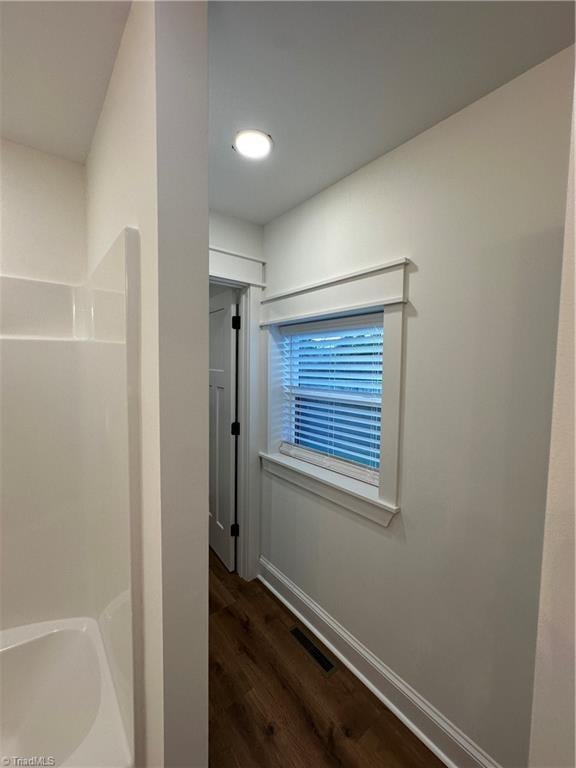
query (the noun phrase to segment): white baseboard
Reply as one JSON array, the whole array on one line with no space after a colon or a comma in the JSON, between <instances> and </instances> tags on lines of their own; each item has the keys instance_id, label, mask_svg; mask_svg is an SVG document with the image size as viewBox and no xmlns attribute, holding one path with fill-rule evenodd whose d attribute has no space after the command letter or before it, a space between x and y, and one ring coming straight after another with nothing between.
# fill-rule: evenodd
<instances>
[{"instance_id":1,"label":"white baseboard","mask_svg":"<svg viewBox=\"0 0 576 768\"><path fill-rule=\"evenodd\" d=\"M493 759L354 637L319 605L265 558L261 556L259 580L299 619L308 627L333 654L338 658L449 768L500 768L499 764Z\"/></svg>"}]
</instances>

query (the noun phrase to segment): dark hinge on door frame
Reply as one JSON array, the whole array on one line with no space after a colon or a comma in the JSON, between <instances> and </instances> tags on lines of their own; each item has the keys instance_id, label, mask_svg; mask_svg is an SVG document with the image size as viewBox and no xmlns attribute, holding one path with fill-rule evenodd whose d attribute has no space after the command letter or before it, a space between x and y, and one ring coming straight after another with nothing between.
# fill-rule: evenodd
<instances>
[{"instance_id":1,"label":"dark hinge on door frame","mask_svg":"<svg viewBox=\"0 0 576 768\"><path fill-rule=\"evenodd\" d=\"M234 420L231 426L231 433L234 438L234 486L233 490L234 496L234 521L231 525L230 529L230 533L234 540L234 569L237 570L238 564L238 539L240 530L238 520L238 479L239 465L238 454L240 430L239 413L239 394L238 373L240 341L241 318L239 314L239 307L237 303L235 309L235 313L232 317L232 330L235 331L235 351L236 371L234 393Z\"/></svg>"}]
</instances>

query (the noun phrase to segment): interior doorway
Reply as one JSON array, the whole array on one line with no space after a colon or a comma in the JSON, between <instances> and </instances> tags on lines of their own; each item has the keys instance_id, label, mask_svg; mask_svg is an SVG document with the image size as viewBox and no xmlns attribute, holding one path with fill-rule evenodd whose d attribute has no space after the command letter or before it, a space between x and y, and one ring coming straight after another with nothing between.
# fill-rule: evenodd
<instances>
[{"instance_id":1,"label":"interior doorway","mask_svg":"<svg viewBox=\"0 0 576 768\"><path fill-rule=\"evenodd\" d=\"M238 438L240 433L238 408L239 402L238 363L240 323L239 308L240 293L238 289L226 285L210 282L209 361L209 432L210 436L209 523L209 537L210 547L229 571L237 571L238 513L238 469L239 451Z\"/></svg>"}]
</instances>

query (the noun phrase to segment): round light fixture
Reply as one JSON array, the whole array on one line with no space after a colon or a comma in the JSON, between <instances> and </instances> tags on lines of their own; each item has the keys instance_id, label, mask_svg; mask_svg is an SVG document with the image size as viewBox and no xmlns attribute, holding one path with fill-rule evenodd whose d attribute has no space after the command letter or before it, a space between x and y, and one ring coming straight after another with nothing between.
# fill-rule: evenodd
<instances>
[{"instance_id":1,"label":"round light fixture","mask_svg":"<svg viewBox=\"0 0 576 768\"><path fill-rule=\"evenodd\" d=\"M249 159L255 160L259 160L267 157L272 148L272 140L269 135L261 131L253 129L246 129L238 132L234 140L233 148L241 155Z\"/></svg>"}]
</instances>

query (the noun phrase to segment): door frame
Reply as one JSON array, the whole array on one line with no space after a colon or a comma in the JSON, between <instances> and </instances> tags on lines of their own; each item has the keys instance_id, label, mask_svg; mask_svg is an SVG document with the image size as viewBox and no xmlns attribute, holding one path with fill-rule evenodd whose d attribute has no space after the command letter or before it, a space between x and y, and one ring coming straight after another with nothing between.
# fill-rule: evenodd
<instances>
[{"instance_id":1,"label":"door frame","mask_svg":"<svg viewBox=\"0 0 576 768\"><path fill-rule=\"evenodd\" d=\"M239 533L236 543L236 571L245 580L255 579L259 572L260 541L260 449L262 442L262 431L265 427L262 405L263 389L261 385L261 356L260 305L262 293L262 286L211 276L208 282L238 289L239 295L239 311L241 322L238 339L237 372L238 402L238 420L240 424L240 433L237 443L237 488L236 505Z\"/></svg>"},{"instance_id":2,"label":"door frame","mask_svg":"<svg viewBox=\"0 0 576 768\"><path fill-rule=\"evenodd\" d=\"M238 438L233 427L237 420L238 390L238 332L235 328L234 319L238 312L239 292L234 288L223 285L214 297L210 296L210 359L209 364L210 392L210 455L209 459L210 513L210 545L229 571L236 571L237 540L234 530L237 519L237 468ZM216 322L216 336L212 334L212 317ZM226 394L222 397L222 387ZM216 413L211 412L214 406Z\"/></svg>"}]
</instances>

